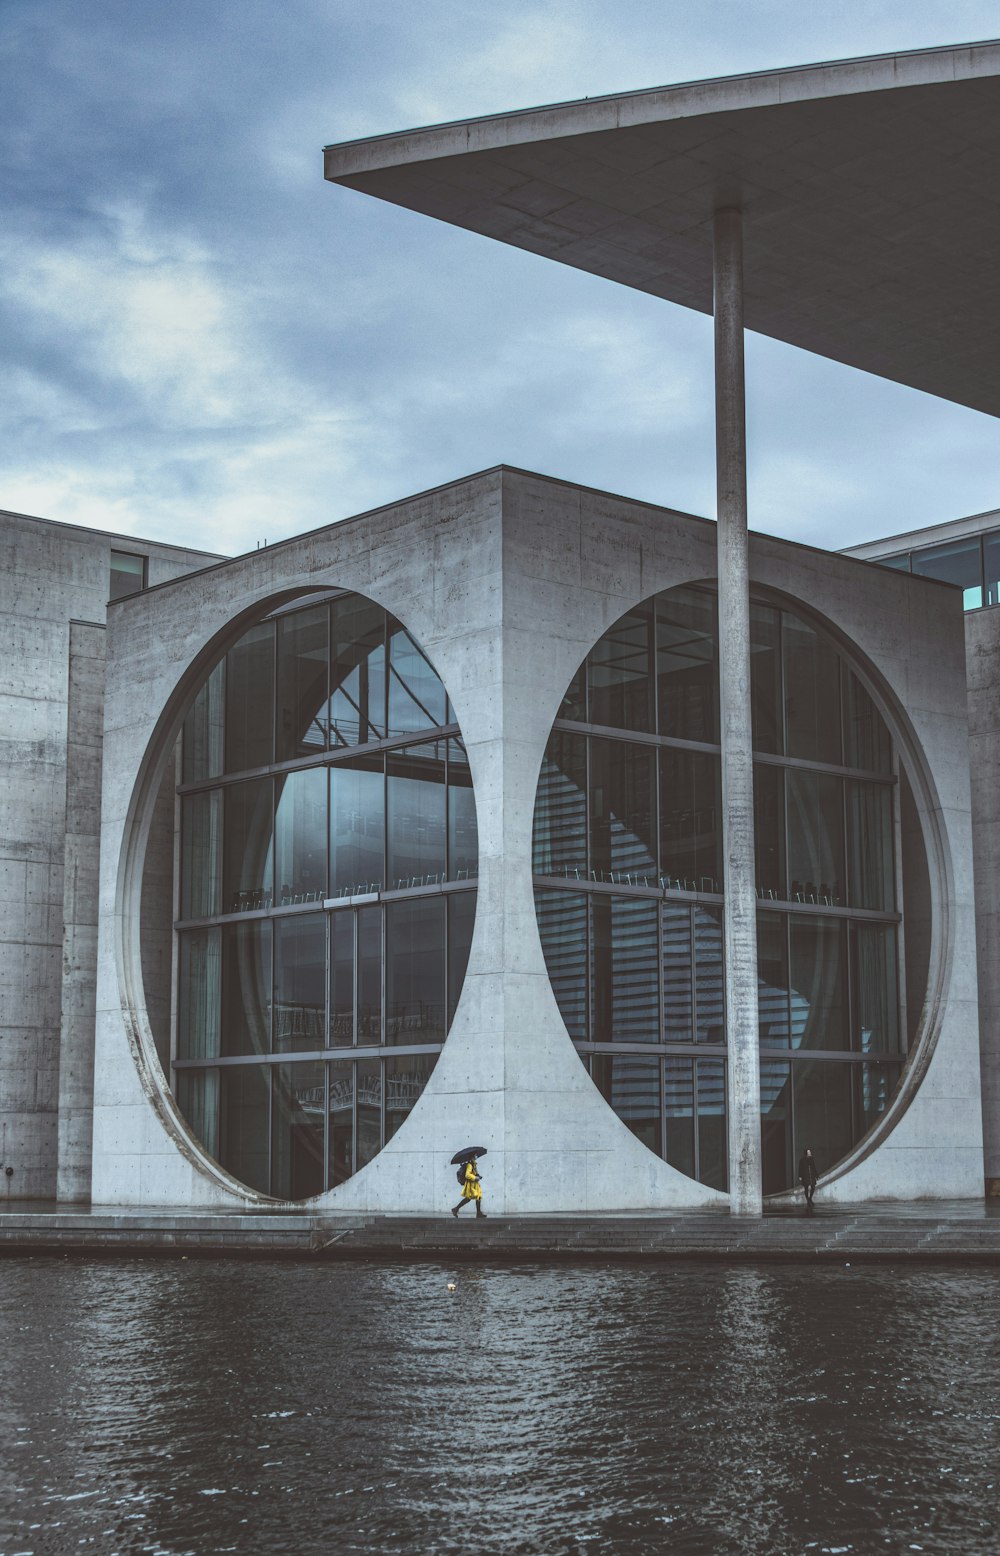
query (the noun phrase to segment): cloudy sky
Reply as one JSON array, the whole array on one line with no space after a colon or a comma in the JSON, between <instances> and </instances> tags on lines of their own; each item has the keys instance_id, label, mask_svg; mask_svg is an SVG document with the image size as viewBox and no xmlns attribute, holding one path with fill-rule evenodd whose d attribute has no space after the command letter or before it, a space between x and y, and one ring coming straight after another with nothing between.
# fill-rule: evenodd
<instances>
[{"instance_id":1,"label":"cloudy sky","mask_svg":"<svg viewBox=\"0 0 1000 1556\"><path fill-rule=\"evenodd\" d=\"M317 526L502 461L710 516L715 511L709 319L323 182L321 147L329 142L550 101L872 52L968 41L1000 35L999 0L326 0L0 0L0 110L4 197L0 236L0 507L230 553ZM832 547L1000 505L1000 422L751 335L748 346L751 523L757 528Z\"/></svg>"}]
</instances>

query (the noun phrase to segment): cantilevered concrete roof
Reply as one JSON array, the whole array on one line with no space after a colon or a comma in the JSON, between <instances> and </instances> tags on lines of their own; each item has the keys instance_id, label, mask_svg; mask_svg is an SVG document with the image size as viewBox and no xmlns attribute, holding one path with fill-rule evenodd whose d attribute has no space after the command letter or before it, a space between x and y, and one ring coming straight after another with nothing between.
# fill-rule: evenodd
<instances>
[{"instance_id":1,"label":"cantilevered concrete roof","mask_svg":"<svg viewBox=\"0 0 1000 1556\"><path fill-rule=\"evenodd\" d=\"M712 212L721 204L738 204L745 212L745 315L747 328L994 415L1000 415L1000 41L718 79L574 102L330 146L325 154L328 179L706 313L712 308Z\"/></svg>"}]
</instances>

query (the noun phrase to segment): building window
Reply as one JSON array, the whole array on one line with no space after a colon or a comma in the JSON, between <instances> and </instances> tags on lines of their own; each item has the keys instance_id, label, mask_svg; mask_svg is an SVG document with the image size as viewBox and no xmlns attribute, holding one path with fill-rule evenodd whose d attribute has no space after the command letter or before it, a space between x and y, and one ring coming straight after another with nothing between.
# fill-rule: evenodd
<instances>
[{"instance_id":1,"label":"building window","mask_svg":"<svg viewBox=\"0 0 1000 1556\"><path fill-rule=\"evenodd\" d=\"M110 586L109 599L113 601L145 589L148 582L148 558L142 555L112 550L110 560Z\"/></svg>"},{"instance_id":2,"label":"building window","mask_svg":"<svg viewBox=\"0 0 1000 1556\"><path fill-rule=\"evenodd\" d=\"M1000 531L992 531L902 553L898 555L872 558L878 565L943 581L960 587L963 592L963 608L967 611L1000 604Z\"/></svg>"},{"instance_id":3,"label":"building window","mask_svg":"<svg viewBox=\"0 0 1000 1556\"><path fill-rule=\"evenodd\" d=\"M475 918L478 839L468 757L442 684L421 647L385 610L356 595L338 595L272 616L250 627L197 689L183 725L178 796L180 870L174 1084L179 1106L196 1136L223 1167L251 1187L284 1199L304 1199L338 1185L366 1164L400 1127L426 1084L455 1011L467 967Z\"/></svg>"},{"instance_id":4,"label":"building window","mask_svg":"<svg viewBox=\"0 0 1000 1556\"><path fill-rule=\"evenodd\" d=\"M727 1187L723 919L725 885L721 828L716 599L712 590L684 587L664 593L611 628L577 672L545 751L536 799L533 845L537 920L550 980L567 1028L600 1092L639 1139L677 1169L716 1188ZM915 936L906 965L907 995L899 988L906 875L919 876L919 829L900 816L898 759L890 730L860 676L831 637L809 620L760 598L750 608L758 922L758 996L765 1193L791 1187L799 1153L807 1144L827 1171L881 1118L899 1080L915 1013L902 1021L904 999L923 1002L920 965L927 937ZM908 837L909 859L898 857L897 831Z\"/></svg>"}]
</instances>

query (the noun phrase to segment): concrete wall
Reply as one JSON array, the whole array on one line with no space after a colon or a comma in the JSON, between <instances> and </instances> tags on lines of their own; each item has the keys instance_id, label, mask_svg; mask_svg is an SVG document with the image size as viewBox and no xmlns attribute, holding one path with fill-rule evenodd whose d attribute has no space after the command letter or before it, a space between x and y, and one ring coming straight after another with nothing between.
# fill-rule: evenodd
<instances>
[{"instance_id":1,"label":"concrete wall","mask_svg":"<svg viewBox=\"0 0 1000 1556\"><path fill-rule=\"evenodd\" d=\"M965 613L969 737L971 761L973 844L974 848L981 1059L984 1125L984 1164L987 1192L1000 1196L1000 606Z\"/></svg>"},{"instance_id":2,"label":"concrete wall","mask_svg":"<svg viewBox=\"0 0 1000 1556\"><path fill-rule=\"evenodd\" d=\"M423 644L449 690L469 751L480 823L479 906L468 974L449 1039L422 1099L377 1160L320 1202L341 1209L441 1211L455 1187L447 1159L456 1142L475 1137L489 1147L489 1193L497 1211L666 1208L725 1202L645 1151L600 1098L572 1047L548 984L535 919L529 862L534 799L542 752L565 687L589 647L628 607L659 590L715 574L715 528L708 522L509 470L497 470L273 547L116 606L111 613L105 728L94 1148L95 1202L219 1206L261 1198L227 1179L190 1138L166 1088L144 1009L138 946L139 870L148 820L186 701L212 663L253 616L309 588L337 585L364 593L397 614ZM830 1185L833 1198L977 1196L983 1187L961 611L948 590L815 551L754 536L750 565L754 579L818 610L859 646L888 695L904 704L928 835L940 839L934 874L942 952L913 1069L923 1082Z\"/></svg>"},{"instance_id":3,"label":"concrete wall","mask_svg":"<svg viewBox=\"0 0 1000 1556\"><path fill-rule=\"evenodd\" d=\"M92 632L103 632L112 548L147 554L151 581L178 575L206 562L205 554L8 513L0 513L0 838L0 1154L0 1163L13 1169L11 1178L0 1178L0 1195L14 1200L56 1196L59 1158L60 1038L64 992L70 1026L81 1018L86 1004L86 981L94 978L92 927L83 922L86 837L96 835L99 788L94 776L92 737L100 718L99 692L101 651ZM89 1122L75 1112L74 1085L66 1084L65 1149L78 1168ZM79 723L72 733L76 754L81 756L80 782L67 756L71 686L71 623L74 619L73 676L83 722L91 720L91 734ZM75 1168L73 1197L86 1192Z\"/></svg>"}]
</instances>

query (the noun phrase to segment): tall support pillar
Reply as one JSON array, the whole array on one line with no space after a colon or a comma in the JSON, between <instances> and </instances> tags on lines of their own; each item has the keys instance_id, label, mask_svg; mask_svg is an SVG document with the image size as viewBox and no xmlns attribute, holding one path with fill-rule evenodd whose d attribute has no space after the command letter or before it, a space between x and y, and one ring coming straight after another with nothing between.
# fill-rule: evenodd
<instances>
[{"instance_id":1,"label":"tall support pillar","mask_svg":"<svg viewBox=\"0 0 1000 1556\"><path fill-rule=\"evenodd\" d=\"M720 689L724 886L724 929L730 1210L735 1216L759 1216L762 1212L760 1097L758 1042L756 914L752 756L743 307L742 212L733 208L716 211L714 226L714 290L718 573L720 640Z\"/></svg>"}]
</instances>

